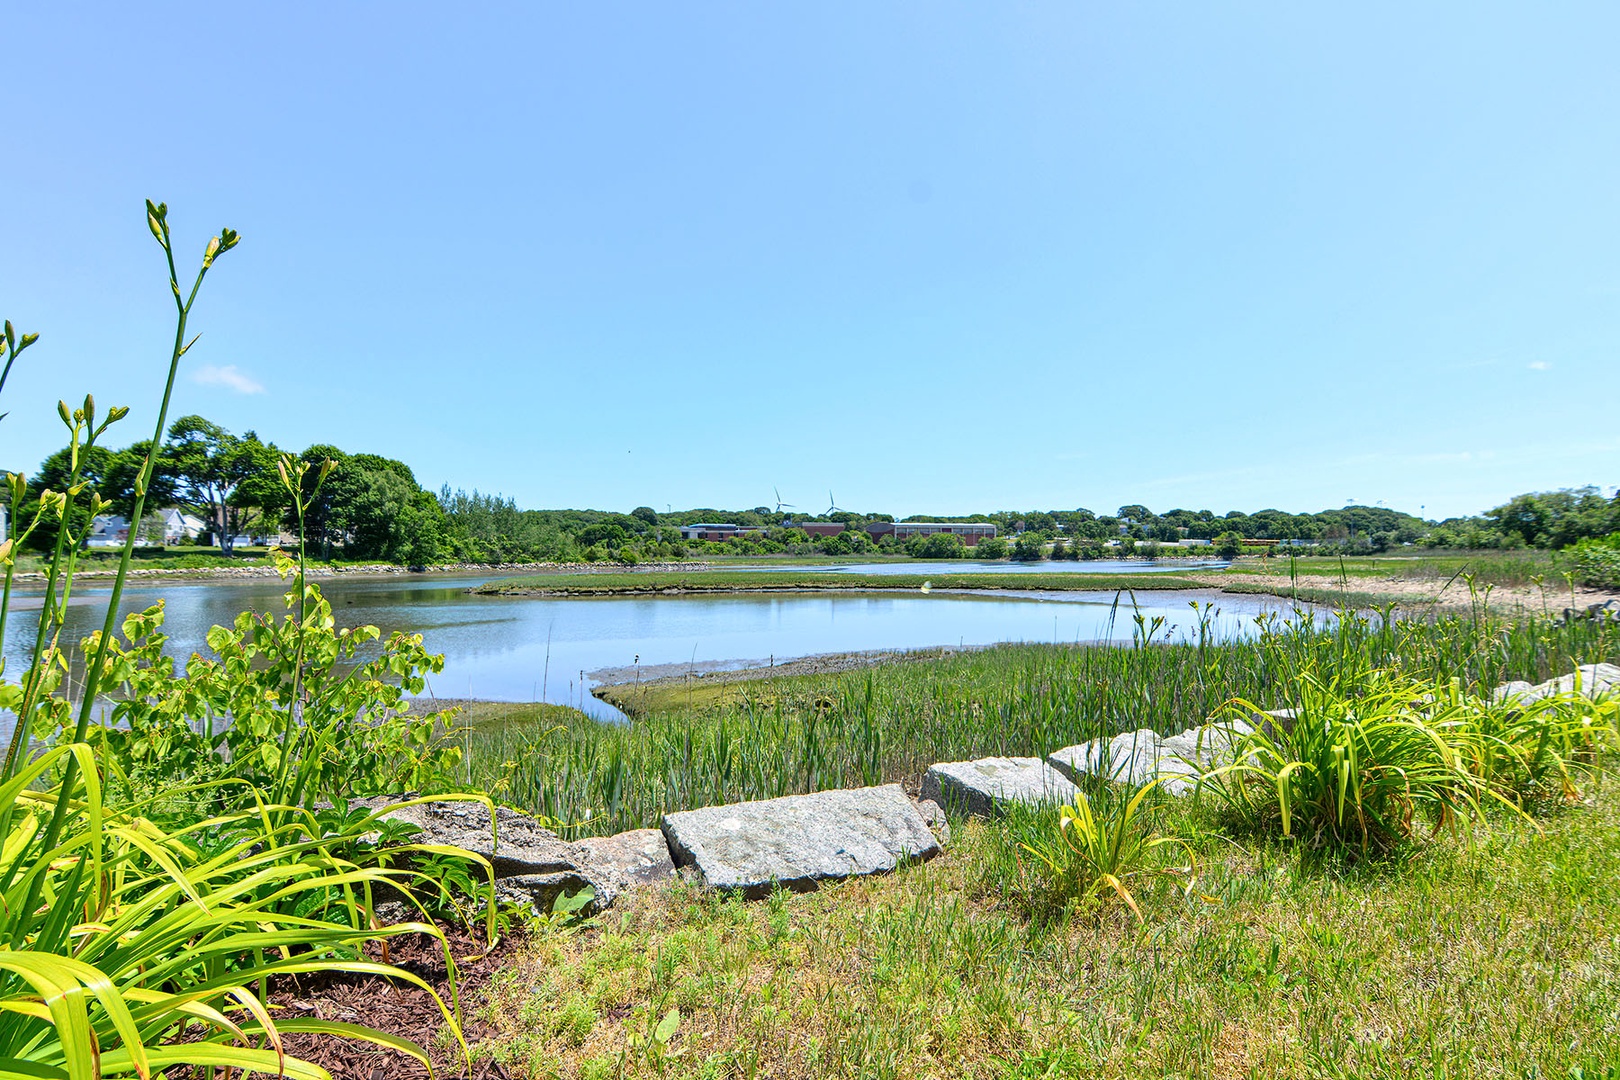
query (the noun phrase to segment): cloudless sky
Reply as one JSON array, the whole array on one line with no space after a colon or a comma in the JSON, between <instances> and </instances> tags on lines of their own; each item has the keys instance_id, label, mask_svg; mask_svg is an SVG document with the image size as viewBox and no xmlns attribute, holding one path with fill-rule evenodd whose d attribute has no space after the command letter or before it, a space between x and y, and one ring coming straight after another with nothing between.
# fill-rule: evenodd
<instances>
[{"instance_id":1,"label":"cloudless sky","mask_svg":"<svg viewBox=\"0 0 1620 1080\"><path fill-rule=\"evenodd\" d=\"M28 470L61 442L57 398L133 406L116 443L150 435L172 332L172 302L140 200L165 199L186 267L223 224L244 234L205 283L174 405L296 450L320 441L404 459L422 482L501 492L530 507L753 507L773 500L897 513L1120 506L1316 510L1356 500L1442 516L1483 510L1522 490L1620 482L1620 113L1620 9L1611 4L871 4L7 4L0 83L0 315L42 336L6 386L0 464Z\"/></svg>"}]
</instances>

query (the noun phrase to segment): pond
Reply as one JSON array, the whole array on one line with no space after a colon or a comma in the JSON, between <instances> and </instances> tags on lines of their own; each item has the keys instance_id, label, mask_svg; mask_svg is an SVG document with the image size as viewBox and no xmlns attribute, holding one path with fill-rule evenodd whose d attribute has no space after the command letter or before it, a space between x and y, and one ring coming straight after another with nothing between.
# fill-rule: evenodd
<instances>
[{"instance_id":1,"label":"pond","mask_svg":"<svg viewBox=\"0 0 1620 1080\"><path fill-rule=\"evenodd\" d=\"M1134 627L1128 598L1116 609L1114 592L1015 593L877 592L826 594L748 594L558 598L486 596L467 591L495 576L357 576L320 581L340 623L424 633L429 650L446 654L446 670L430 682L434 696L570 703L602 718L619 718L618 711L589 695L608 670L695 665L702 669L732 668L829 653L984 645L1008 641L1129 641ZM126 611L166 601L167 651L181 660L205 648L205 634L214 624L228 624L244 609L280 612L284 587L271 578L244 581L133 583L123 594ZM1213 626L1217 635L1228 638L1253 629L1255 615L1293 606L1275 598L1170 591L1136 593L1144 617L1163 616L1178 638L1197 631L1193 600L1213 601L1220 613ZM76 642L101 624L107 588L86 583L78 585L63 640ZM3 644L9 673L16 675L31 643L37 614L15 610Z\"/></svg>"}]
</instances>

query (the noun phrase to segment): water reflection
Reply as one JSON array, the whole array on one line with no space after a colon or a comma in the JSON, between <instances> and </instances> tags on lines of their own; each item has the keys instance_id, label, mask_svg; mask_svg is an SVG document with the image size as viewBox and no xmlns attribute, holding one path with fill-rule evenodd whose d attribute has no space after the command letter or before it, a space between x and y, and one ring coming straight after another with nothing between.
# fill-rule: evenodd
<instances>
[{"instance_id":1,"label":"water reflection","mask_svg":"<svg viewBox=\"0 0 1620 1080\"><path fill-rule=\"evenodd\" d=\"M480 596L467 591L490 575L458 577L351 577L320 582L341 625L375 624L385 631L422 632L429 650L446 654L446 671L430 681L435 696L572 703L602 717L619 714L588 694L603 668L694 663L728 667L834 652L981 645L1005 641L1131 640L1131 609L1115 610L1115 592L956 594L941 591L816 594L753 594L563 598ZM272 578L243 582L139 582L126 589L122 607L128 612L166 601L166 651L180 661L205 648L205 634L215 624L228 624L244 609L281 612L284 586ZM1273 597L1219 596L1213 630L1222 639L1252 630L1255 615L1289 607ZM1162 616L1176 638L1196 632L1197 617L1188 600L1211 596L1178 592L1142 592L1135 594L1144 617ZM76 641L100 626L107 588L81 583L75 593L86 601L71 606L63 641ZM32 643L36 612L14 611L3 646L13 676Z\"/></svg>"}]
</instances>

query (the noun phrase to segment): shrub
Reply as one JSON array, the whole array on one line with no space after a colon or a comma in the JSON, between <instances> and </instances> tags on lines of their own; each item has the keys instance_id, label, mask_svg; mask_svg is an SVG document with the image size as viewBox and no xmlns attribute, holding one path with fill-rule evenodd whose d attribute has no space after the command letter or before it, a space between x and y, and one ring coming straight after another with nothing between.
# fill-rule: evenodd
<instances>
[{"instance_id":1,"label":"shrub","mask_svg":"<svg viewBox=\"0 0 1620 1080\"><path fill-rule=\"evenodd\" d=\"M978 541L972 548L972 554L975 559L986 560L995 560L1005 558L1008 554L1010 549L1006 540L999 537L988 537Z\"/></svg>"},{"instance_id":2,"label":"shrub","mask_svg":"<svg viewBox=\"0 0 1620 1080\"><path fill-rule=\"evenodd\" d=\"M1077 559L1092 560L1104 558L1106 549L1100 540L1087 538L1076 540L1071 549L1071 557Z\"/></svg>"},{"instance_id":3,"label":"shrub","mask_svg":"<svg viewBox=\"0 0 1620 1080\"><path fill-rule=\"evenodd\" d=\"M1620 588L1620 533L1614 533L1603 539L1583 539L1568 551L1569 562L1575 579L1580 584L1601 588Z\"/></svg>"},{"instance_id":4,"label":"shrub","mask_svg":"<svg viewBox=\"0 0 1620 1080\"><path fill-rule=\"evenodd\" d=\"M1038 533L1024 533L1017 538L1013 546L1011 557L1018 561L1037 561L1045 558L1046 546L1046 537Z\"/></svg>"},{"instance_id":5,"label":"shrub","mask_svg":"<svg viewBox=\"0 0 1620 1080\"><path fill-rule=\"evenodd\" d=\"M1222 558L1234 558L1242 552L1242 536L1234 531L1226 531L1215 537L1213 543L1213 548L1216 555Z\"/></svg>"},{"instance_id":6,"label":"shrub","mask_svg":"<svg viewBox=\"0 0 1620 1080\"><path fill-rule=\"evenodd\" d=\"M122 626L128 645L111 640L103 685L120 689L111 724L91 732L96 747L125 775L150 777L160 773L174 787L229 777L279 803L299 805L405 790L445 791L461 755L448 728L454 712L412 714L407 694L423 690L426 674L442 671L443 658L426 652L421 634L391 634L373 659L357 658L381 637L376 626L337 628L329 603L314 583L303 586L301 619L296 583L282 619L245 611L231 628L215 626L206 638L217 659L192 657L182 678L173 676L173 659L163 655L163 604L128 616ZM211 788L211 797L230 803L243 788ZM276 551L277 565L285 578L295 574L290 559ZM99 646L99 633L83 643L87 655Z\"/></svg>"},{"instance_id":7,"label":"shrub","mask_svg":"<svg viewBox=\"0 0 1620 1080\"><path fill-rule=\"evenodd\" d=\"M936 533L925 537L916 535L905 542L905 553L914 558L937 559L960 559L965 557L966 549L960 537L952 533Z\"/></svg>"}]
</instances>

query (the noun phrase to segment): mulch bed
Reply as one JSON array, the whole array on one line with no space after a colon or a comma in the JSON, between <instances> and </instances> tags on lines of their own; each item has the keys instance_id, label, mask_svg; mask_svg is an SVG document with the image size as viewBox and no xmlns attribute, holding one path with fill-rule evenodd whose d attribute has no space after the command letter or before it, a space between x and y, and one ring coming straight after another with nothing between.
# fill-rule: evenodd
<instances>
[{"instance_id":1,"label":"mulch bed","mask_svg":"<svg viewBox=\"0 0 1620 1080\"><path fill-rule=\"evenodd\" d=\"M433 1045L445 1022L431 995L419 987L375 976L322 975L280 978L270 984L272 1017L325 1019L362 1025L411 1040L429 1052L436 1077L467 1077L471 1080L512 1080L500 1064L485 1057L474 1061L470 1074L457 1044L444 1047ZM427 1080L430 1072L416 1059L369 1042L307 1033L289 1033L282 1037L287 1054L321 1066L339 1080ZM492 952L484 953L485 940L458 927L444 927L456 965L464 1036L471 1047L492 1033L491 1026L476 1017L476 997L495 973L520 950L520 942L513 936L504 937ZM390 963L424 980L450 1005L451 1000L442 944L426 934L416 934L390 939L386 957L380 942L366 947L368 959Z\"/></svg>"}]
</instances>

